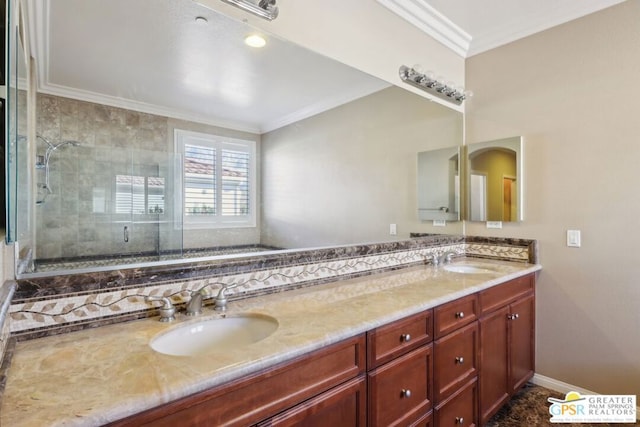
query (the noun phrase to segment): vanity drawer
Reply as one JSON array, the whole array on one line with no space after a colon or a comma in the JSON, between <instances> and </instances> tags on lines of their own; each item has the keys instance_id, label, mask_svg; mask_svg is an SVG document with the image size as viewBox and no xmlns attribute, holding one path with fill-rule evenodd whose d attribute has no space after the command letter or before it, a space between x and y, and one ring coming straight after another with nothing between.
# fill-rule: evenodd
<instances>
[{"instance_id":1,"label":"vanity drawer","mask_svg":"<svg viewBox=\"0 0 640 427\"><path fill-rule=\"evenodd\" d=\"M478 306L476 293L450 302L439 306L434 309L434 333L435 339L440 338L449 333L476 320L478 315Z\"/></svg>"},{"instance_id":2,"label":"vanity drawer","mask_svg":"<svg viewBox=\"0 0 640 427\"><path fill-rule=\"evenodd\" d=\"M450 334L434 343L434 400L436 404L441 402L452 394L472 378L476 376L478 372L478 342L479 334L478 323L474 322Z\"/></svg>"},{"instance_id":3,"label":"vanity drawer","mask_svg":"<svg viewBox=\"0 0 640 427\"><path fill-rule=\"evenodd\" d=\"M432 341L433 335L433 319L432 310L426 311L372 330L367 333L368 359L368 368L371 369L379 366L407 352Z\"/></svg>"},{"instance_id":4,"label":"vanity drawer","mask_svg":"<svg viewBox=\"0 0 640 427\"><path fill-rule=\"evenodd\" d=\"M432 408L432 374L433 370L432 353L432 345L429 344L396 359L368 373L368 389L369 425L376 426L404 426L413 425L425 417Z\"/></svg>"},{"instance_id":5,"label":"vanity drawer","mask_svg":"<svg viewBox=\"0 0 640 427\"><path fill-rule=\"evenodd\" d=\"M436 408L434 418L436 427L474 427L478 425L477 420L477 382L475 377L458 392L445 402Z\"/></svg>"},{"instance_id":6,"label":"vanity drawer","mask_svg":"<svg viewBox=\"0 0 640 427\"><path fill-rule=\"evenodd\" d=\"M479 297L480 312L483 314L490 312L508 304L516 299L533 291L535 282L534 278L534 274L530 274L509 281L480 292Z\"/></svg>"}]
</instances>

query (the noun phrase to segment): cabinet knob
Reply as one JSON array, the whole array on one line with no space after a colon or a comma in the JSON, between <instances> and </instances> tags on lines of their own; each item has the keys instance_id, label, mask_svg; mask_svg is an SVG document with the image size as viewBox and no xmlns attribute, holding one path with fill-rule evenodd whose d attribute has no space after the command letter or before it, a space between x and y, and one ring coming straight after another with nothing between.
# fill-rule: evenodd
<instances>
[{"instance_id":1,"label":"cabinet knob","mask_svg":"<svg viewBox=\"0 0 640 427\"><path fill-rule=\"evenodd\" d=\"M460 319L464 318L464 312L460 311L461 312L456 312L455 315L456 318Z\"/></svg>"},{"instance_id":2,"label":"cabinet knob","mask_svg":"<svg viewBox=\"0 0 640 427\"><path fill-rule=\"evenodd\" d=\"M456 417L455 422L455 424L460 424L461 426L464 422L464 418L462 417Z\"/></svg>"},{"instance_id":3,"label":"cabinet knob","mask_svg":"<svg viewBox=\"0 0 640 427\"><path fill-rule=\"evenodd\" d=\"M507 319L512 320L518 319L519 318L519 314L515 313L517 314L511 314L507 315Z\"/></svg>"},{"instance_id":4,"label":"cabinet knob","mask_svg":"<svg viewBox=\"0 0 640 427\"><path fill-rule=\"evenodd\" d=\"M455 358L455 363L458 364L463 364L464 362L464 357L460 356L456 357Z\"/></svg>"},{"instance_id":5,"label":"cabinet knob","mask_svg":"<svg viewBox=\"0 0 640 427\"><path fill-rule=\"evenodd\" d=\"M513 315L514 317L512 318L517 319L519 318L519 314L517 313Z\"/></svg>"},{"instance_id":6,"label":"cabinet knob","mask_svg":"<svg viewBox=\"0 0 640 427\"><path fill-rule=\"evenodd\" d=\"M406 398L412 397L411 396L411 390L407 389L402 389L401 392L401 397Z\"/></svg>"},{"instance_id":7,"label":"cabinet knob","mask_svg":"<svg viewBox=\"0 0 640 427\"><path fill-rule=\"evenodd\" d=\"M401 337L400 336L402 342L409 342L411 339L411 335L409 334L402 334Z\"/></svg>"}]
</instances>

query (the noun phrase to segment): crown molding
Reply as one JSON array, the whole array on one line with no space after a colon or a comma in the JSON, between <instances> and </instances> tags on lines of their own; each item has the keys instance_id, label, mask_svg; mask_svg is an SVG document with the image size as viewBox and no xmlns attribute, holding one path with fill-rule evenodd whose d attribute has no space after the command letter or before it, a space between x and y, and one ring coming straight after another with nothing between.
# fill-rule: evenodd
<instances>
[{"instance_id":1,"label":"crown molding","mask_svg":"<svg viewBox=\"0 0 640 427\"><path fill-rule=\"evenodd\" d=\"M228 120L213 119L209 116L188 112L178 109L156 105L124 98L106 95L53 84L47 84L39 87L37 92L77 100L124 109L176 119L188 121L225 128L233 130L258 134L263 133L259 126L253 126L243 122Z\"/></svg>"},{"instance_id":2,"label":"crown molding","mask_svg":"<svg viewBox=\"0 0 640 427\"><path fill-rule=\"evenodd\" d=\"M393 12L418 28L462 57L466 57L470 46L472 37L466 32L423 0L376 0L381 4Z\"/></svg>"}]
</instances>

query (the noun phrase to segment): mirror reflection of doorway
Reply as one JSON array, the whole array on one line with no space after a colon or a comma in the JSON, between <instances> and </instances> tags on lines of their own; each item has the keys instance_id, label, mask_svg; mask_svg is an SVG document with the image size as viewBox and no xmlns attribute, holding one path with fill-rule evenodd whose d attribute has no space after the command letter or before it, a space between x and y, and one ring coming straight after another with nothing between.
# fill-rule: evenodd
<instances>
[{"instance_id":1,"label":"mirror reflection of doorway","mask_svg":"<svg viewBox=\"0 0 640 427\"><path fill-rule=\"evenodd\" d=\"M517 202L516 187L516 178L508 176L503 176L503 221L512 221L516 220L517 211L516 200Z\"/></svg>"},{"instance_id":2,"label":"mirror reflection of doorway","mask_svg":"<svg viewBox=\"0 0 640 427\"><path fill-rule=\"evenodd\" d=\"M471 186L470 191L470 221L487 221L487 178L486 174L472 172L470 175L470 182Z\"/></svg>"}]
</instances>

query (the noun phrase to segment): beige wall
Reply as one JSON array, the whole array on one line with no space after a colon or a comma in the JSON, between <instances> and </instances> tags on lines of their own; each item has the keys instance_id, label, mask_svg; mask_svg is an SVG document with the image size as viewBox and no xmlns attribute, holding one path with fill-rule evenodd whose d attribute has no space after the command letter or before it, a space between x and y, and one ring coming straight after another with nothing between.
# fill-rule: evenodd
<instances>
[{"instance_id":1,"label":"beige wall","mask_svg":"<svg viewBox=\"0 0 640 427\"><path fill-rule=\"evenodd\" d=\"M417 152L460 145L462 141L462 115L396 87L392 87L364 98L262 136L262 197L263 204L262 243L289 248L381 241L408 238L410 232L462 233L462 224L458 222L434 229L431 224L418 222L417 207ZM393 223L397 224L397 236L389 235L389 226Z\"/></svg>"},{"instance_id":2,"label":"beige wall","mask_svg":"<svg viewBox=\"0 0 640 427\"><path fill-rule=\"evenodd\" d=\"M636 187L640 181L640 151L638 117L640 113L640 1L628 1L614 7L468 59L466 85L476 93L467 103L466 134L468 143L519 135L524 135L525 177L525 222L507 226L502 230L488 230L480 223L467 224L469 235L498 235L538 239L543 270L539 277L537 315L537 373L601 393L640 394L640 286L637 243L639 234L640 198ZM567 248L566 229L582 230L582 248Z\"/></svg>"}]
</instances>

